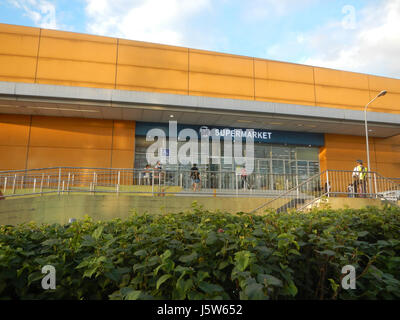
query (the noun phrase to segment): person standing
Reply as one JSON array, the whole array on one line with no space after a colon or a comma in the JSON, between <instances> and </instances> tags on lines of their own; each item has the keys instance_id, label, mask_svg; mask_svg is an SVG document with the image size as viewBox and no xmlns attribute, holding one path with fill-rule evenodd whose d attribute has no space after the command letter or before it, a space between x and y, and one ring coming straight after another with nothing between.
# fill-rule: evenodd
<instances>
[{"instance_id":1,"label":"person standing","mask_svg":"<svg viewBox=\"0 0 400 320\"><path fill-rule=\"evenodd\" d=\"M354 192L355 196L360 195L361 197L365 197L366 191L366 173L369 169L363 166L363 161L361 160L357 160L356 162L356 166L353 170L354 190Z\"/></svg>"},{"instance_id":2,"label":"person standing","mask_svg":"<svg viewBox=\"0 0 400 320\"><path fill-rule=\"evenodd\" d=\"M159 195L161 194L161 190L162 172L162 166L159 160L155 165L153 173L154 177L154 184L157 185L158 183L158 189Z\"/></svg>"},{"instance_id":3,"label":"person standing","mask_svg":"<svg viewBox=\"0 0 400 320\"><path fill-rule=\"evenodd\" d=\"M247 181L247 172L245 167L244 166L241 170L241 183L242 189L246 189L248 188Z\"/></svg>"},{"instance_id":4,"label":"person standing","mask_svg":"<svg viewBox=\"0 0 400 320\"><path fill-rule=\"evenodd\" d=\"M150 185L151 183L151 173L150 166L151 165L147 164L144 170L144 174L143 176L144 180L144 184L146 185Z\"/></svg>"},{"instance_id":5,"label":"person standing","mask_svg":"<svg viewBox=\"0 0 400 320\"><path fill-rule=\"evenodd\" d=\"M199 192L201 187L200 184L200 176L199 169L198 169L196 164L195 163L191 169L191 174L190 176L192 180L193 184L192 183L193 189L193 190L195 193L198 187Z\"/></svg>"}]
</instances>

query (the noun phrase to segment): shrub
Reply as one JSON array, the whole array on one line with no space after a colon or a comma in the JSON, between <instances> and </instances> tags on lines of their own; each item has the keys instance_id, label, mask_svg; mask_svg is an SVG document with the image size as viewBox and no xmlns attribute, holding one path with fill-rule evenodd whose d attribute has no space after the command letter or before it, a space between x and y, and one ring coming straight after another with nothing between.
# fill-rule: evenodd
<instances>
[{"instance_id":1,"label":"shrub","mask_svg":"<svg viewBox=\"0 0 400 320\"><path fill-rule=\"evenodd\" d=\"M392 207L381 209L371 207L363 210L316 210L309 213L269 213L263 216L257 216L241 213L234 214L206 211L196 207L192 212L162 215L134 214L126 221L118 220L94 222L89 218L64 226L57 224L39 226L33 223L16 226L0 226L0 298L9 299L259 299L400 299L400 210ZM357 269L356 290L341 289L342 267L346 265L352 265ZM53 265L56 269L56 290L42 290L41 283L43 276L40 269L45 265Z\"/></svg>"}]
</instances>

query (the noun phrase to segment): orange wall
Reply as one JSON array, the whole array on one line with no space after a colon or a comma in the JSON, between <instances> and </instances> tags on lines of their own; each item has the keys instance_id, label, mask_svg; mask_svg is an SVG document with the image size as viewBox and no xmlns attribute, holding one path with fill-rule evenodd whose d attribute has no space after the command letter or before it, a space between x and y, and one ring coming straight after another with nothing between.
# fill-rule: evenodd
<instances>
[{"instance_id":1,"label":"orange wall","mask_svg":"<svg viewBox=\"0 0 400 320\"><path fill-rule=\"evenodd\" d=\"M66 166L132 168L134 163L134 145L135 121L121 121L73 118L34 116L6 115L1 114L0 119L0 170L42 168L40 167Z\"/></svg>"},{"instance_id":2,"label":"orange wall","mask_svg":"<svg viewBox=\"0 0 400 320\"><path fill-rule=\"evenodd\" d=\"M5 170L59 166L105 167L122 168L132 168L134 164L135 122L131 121L103 120L91 119L36 116L12 115L0 114L0 171ZM325 146L320 149L320 161L321 171L328 169L351 170L355 167L355 160L360 159L366 162L365 137L325 134ZM400 136L385 139L375 138L370 138L370 153L371 169L387 177L400 177Z\"/></svg>"},{"instance_id":3,"label":"orange wall","mask_svg":"<svg viewBox=\"0 0 400 320\"><path fill-rule=\"evenodd\" d=\"M0 24L0 81L18 81L23 82L158 92L278 102L362 110L365 104L381 90L386 89L389 93L373 103L368 110L391 113L400 113L400 80L322 68L164 45L135 41L34 28ZM0 115L0 169L40 167L54 165L69 165L133 167L134 138L133 134L134 122L36 117L23 117ZM356 158L366 159L364 137L334 135L326 134L326 145L320 152L321 168L340 169L352 169ZM372 167L389 176L400 176L399 159L399 137L388 139L371 139L371 155Z\"/></svg>"},{"instance_id":4,"label":"orange wall","mask_svg":"<svg viewBox=\"0 0 400 320\"><path fill-rule=\"evenodd\" d=\"M370 111L400 113L400 80L342 71L207 51L128 40L27 27L0 24L0 81L18 81L34 83L53 84L142 91L148 91L278 102L341 108L362 109L368 101L383 89L388 90L388 94L373 103L370 107Z\"/></svg>"},{"instance_id":5,"label":"orange wall","mask_svg":"<svg viewBox=\"0 0 400 320\"><path fill-rule=\"evenodd\" d=\"M325 134L325 146L320 149L320 163L321 171L328 169L337 170L353 170L356 164L356 160L361 159L367 166L366 144L365 137L343 135ZM387 177L400 178L400 136L390 138L370 138L369 141L371 170L379 173Z\"/></svg>"}]
</instances>

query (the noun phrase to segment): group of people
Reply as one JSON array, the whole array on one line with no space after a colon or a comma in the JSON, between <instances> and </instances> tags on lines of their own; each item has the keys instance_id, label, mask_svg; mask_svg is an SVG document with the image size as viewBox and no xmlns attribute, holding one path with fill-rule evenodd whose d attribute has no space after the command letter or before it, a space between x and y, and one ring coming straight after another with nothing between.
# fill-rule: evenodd
<instances>
[{"instance_id":1,"label":"group of people","mask_svg":"<svg viewBox=\"0 0 400 320\"><path fill-rule=\"evenodd\" d=\"M144 184L147 185L152 185L154 181L154 184L158 184L161 182L162 172L161 173L162 167L160 161L158 161L153 169L148 163L145 167L143 172L143 176ZM154 173L154 177L153 176Z\"/></svg>"},{"instance_id":2,"label":"group of people","mask_svg":"<svg viewBox=\"0 0 400 320\"><path fill-rule=\"evenodd\" d=\"M143 171L143 180L145 185L152 185L154 180L154 184L158 184L161 183L163 175L162 168L160 161L158 161L153 169L148 163L145 167ZM201 178L199 170L196 163L195 163L191 169L190 177L192 181L192 187L194 192L201 189Z\"/></svg>"}]
</instances>

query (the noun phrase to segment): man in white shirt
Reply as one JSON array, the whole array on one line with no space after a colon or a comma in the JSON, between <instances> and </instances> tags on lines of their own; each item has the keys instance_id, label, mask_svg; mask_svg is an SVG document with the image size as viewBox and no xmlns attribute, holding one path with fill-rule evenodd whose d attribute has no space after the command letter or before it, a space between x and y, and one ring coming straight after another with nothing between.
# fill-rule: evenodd
<instances>
[{"instance_id":1,"label":"man in white shirt","mask_svg":"<svg viewBox=\"0 0 400 320\"><path fill-rule=\"evenodd\" d=\"M367 168L363 166L363 164L362 160L358 160L356 161L357 165L353 170L354 189L354 193L357 198L358 193L359 194L365 194L366 192L366 173L368 169Z\"/></svg>"}]
</instances>

